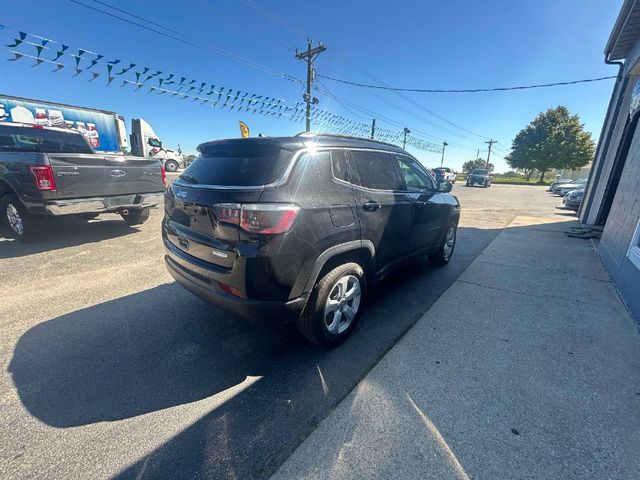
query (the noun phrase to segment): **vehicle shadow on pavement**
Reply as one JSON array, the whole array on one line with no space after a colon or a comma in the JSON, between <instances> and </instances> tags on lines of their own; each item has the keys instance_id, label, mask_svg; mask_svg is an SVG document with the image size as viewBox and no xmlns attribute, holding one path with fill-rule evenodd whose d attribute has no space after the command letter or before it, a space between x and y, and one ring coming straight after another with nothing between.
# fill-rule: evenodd
<instances>
[{"instance_id":1,"label":"vehicle shadow on pavement","mask_svg":"<svg viewBox=\"0 0 640 480\"><path fill-rule=\"evenodd\" d=\"M308 344L289 326L279 328L242 319L214 308L172 283L63 315L34 326L19 339L8 369L24 407L40 421L58 428L77 427L103 421L116 421L211 397L246 380L247 376L262 377L121 473L119 478L137 478L142 471L147 478L261 478L270 475L329 412L443 293L501 230L461 227L458 234L459 242L451 263L445 268L432 268L426 258L413 261L386 278L371 295L361 321L352 338L334 350L324 350Z\"/></svg>"},{"instance_id":2,"label":"vehicle shadow on pavement","mask_svg":"<svg viewBox=\"0 0 640 480\"><path fill-rule=\"evenodd\" d=\"M33 242L23 243L13 240L9 240L8 231L5 226L0 226L0 259L21 257L81 245L124 236L138 232L137 228L130 226L119 217L110 215L98 220L87 221L75 216L63 217L52 219L46 219L42 228L41 238Z\"/></svg>"},{"instance_id":3,"label":"vehicle shadow on pavement","mask_svg":"<svg viewBox=\"0 0 640 480\"><path fill-rule=\"evenodd\" d=\"M260 329L260 335L252 335L258 328L253 324L212 308L188 293L175 283L169 283L142 292L73 312L35 326L19 339L8 370L12 377L24 406L36 417L51 426L63 428L124 419L209 397L244 381L247 375L260 376L270 354L288 346L273 329Z\"/></svg>"}]
</instances>

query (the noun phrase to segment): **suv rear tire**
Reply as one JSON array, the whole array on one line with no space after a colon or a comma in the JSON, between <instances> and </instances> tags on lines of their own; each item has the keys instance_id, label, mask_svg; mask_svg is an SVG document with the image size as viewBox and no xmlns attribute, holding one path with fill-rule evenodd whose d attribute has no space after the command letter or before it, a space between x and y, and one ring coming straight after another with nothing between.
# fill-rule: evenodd
<instances>
[{"instance_id":1,"label":"suv rear tire","mask_svg":"<svg viewBox=\"0 0 640 480\"><path fill-rule=\"evenodd\" d=\"M297 321L298 330L311 342L324 346L335 346L343 342L352 332L359 319L366 296L366 278L362 267L355 263L347 263L333 269L317 282L311 294L307 305Z\"/></svg>"},{"instance_id":2,"label":"suv rear tire","mask_svg":"<svg viewBox=\"0 0 640 480\"><path fill-rule=\"evenodd\" d=\"M457 237L457 220L452 220L447 227L443 239L436 252L428 255L430 262L435 266L443 266L449 263L450 259L453 254Z\"/></svg>"},{"instance_id":3,"label":"suv rear tire","mask_svg":"<svg viewBox=\"0 0 640 480\"><path fill-rule=\"evenodd\" d=\"M121 214L122 218L130 225L139 225L145 222L149 218L150 214L150 208L144 208L142 209L133 209L129 210L127 215Z\"/></svg>"}]
</instances>

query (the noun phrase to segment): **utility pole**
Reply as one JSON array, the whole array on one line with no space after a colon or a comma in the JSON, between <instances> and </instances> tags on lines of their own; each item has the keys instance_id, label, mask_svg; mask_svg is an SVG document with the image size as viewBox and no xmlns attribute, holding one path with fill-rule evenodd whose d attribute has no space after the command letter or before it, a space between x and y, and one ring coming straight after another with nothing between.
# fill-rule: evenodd
<instances>
[{"instance_id":1,"label":"utility pole","mask_svg":"<svg viewBox=\"0 0 640 480\"><path fill-rule=\"evenodd\" d=\"M371 138L373 141L375 133L376 120L374 117L372 120L371 134Z\"/></svg>"},{"instance_id":2,"label":"utility pole","mask_svg":"<svg viewBox=\"0 0 640 480\"><path fill-rule=\"evenodd\" d=\"M489 145L488 149L487 162L487 169L489 172L490 174L490 163L489 163L492 146L494 143L498 143L496 140L490 139L491 140L484 142Z\"/></svg>"},{"instance_id":3,"label":"utility pole","mask_svg":"<svg viewBox=\"0 0 640 480\"><path fill-rule=\"evenodd\" d=\"M479 149L478 147L477 152L475 159L476 160L480 158L479 155Z\"/></svg>"},{"instance_id":4,"label":"utility pole","mask_svg":"<svg viewBox=\"0 0 640 480\"><path fill-rule=\"evenodd\" d=\"M312 42L309 38L307 49L306 51L300 52L296 51L295 57L299 60L305 60L307 64L307 81L306 92L303 96L303 98L306 103L306 131L309 132L311 128L311 104L318 104L318 99L311 96L312 89L312 85L314 77L313 62L318 55L326 50L326 47L321 43L316 47L312 49Z\"/></svg>"},{"instance_id":5,"label":"utility pole","mask_svg":"<svg viewBox=\"0 0 640 480\"><path fill-rule=\"evenodd\" d=\"M445 150L447 145L449 144L445 141L443 141L443 145L441 161L441 167L443 166Z\"/></svg>"},{"instance_id":6,"label":"utility pole","mask_svg":"<svg viewBox=\"0 0 640 480\"><path fill-rule=\"evenodd\" d=\"M410 130L409 129L405 127L403 132L404 134L403 146L403 150L406 150L406 140L407 136L410 132Z\"/></svg>"}]
</instances>

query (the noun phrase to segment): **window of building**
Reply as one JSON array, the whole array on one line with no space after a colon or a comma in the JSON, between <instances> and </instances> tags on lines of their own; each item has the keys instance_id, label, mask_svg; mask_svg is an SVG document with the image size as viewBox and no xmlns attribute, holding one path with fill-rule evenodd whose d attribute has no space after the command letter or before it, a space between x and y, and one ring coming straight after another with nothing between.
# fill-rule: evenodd
<instances>
[{"instance_id":1,"label":"window of building","mask_svg":"<svg viewBox=\"0 0 640 480\"><path fill-rule=\"evenodd\" d=\"M640 220L637 226L629 248L627 255L631 262L640 270Z\"/></svg>"},{"instance_id":2,"label":"window of building","mask_svg":"<svg viewBox=\"0 0 640 480\"><path fill-rule=\"evenodd\" d=\"M352 182L367 188L385 190L400 190L403 185L396 172L391 155L383 152L361 151L353 151L352 154L356 169L359 177L358 181Z\"/></svg>"}]
</instances>

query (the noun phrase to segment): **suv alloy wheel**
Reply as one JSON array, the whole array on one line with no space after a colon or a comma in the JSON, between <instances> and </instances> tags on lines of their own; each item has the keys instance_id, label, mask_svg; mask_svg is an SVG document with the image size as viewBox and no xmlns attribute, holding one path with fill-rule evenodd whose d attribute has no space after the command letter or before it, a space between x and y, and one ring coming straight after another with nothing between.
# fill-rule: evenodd
<instances>
[{"instance_id":1,"label":"suv alloy wheel","mask_svg":"<svg viewBox=\"0 0 640 480\"><path fill-rule=\"evenodd\" d=\"M315 343L326 346L336 345L343 342L349 335L358 321L366 295L366 279L362 268L357 263L348 263L339 266L327 273L316 285L310 297L307 305L298 320L298 327L305 337Z\"/></svg>"}]
</instances>

